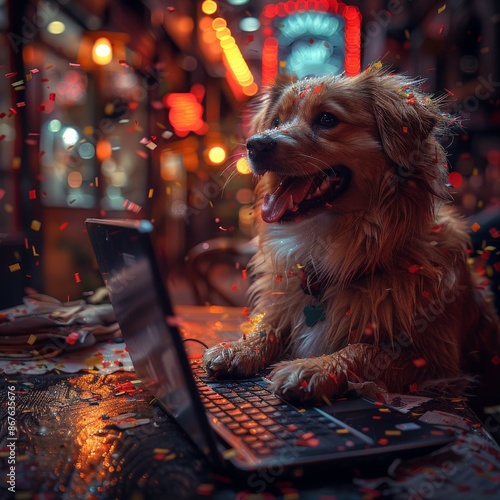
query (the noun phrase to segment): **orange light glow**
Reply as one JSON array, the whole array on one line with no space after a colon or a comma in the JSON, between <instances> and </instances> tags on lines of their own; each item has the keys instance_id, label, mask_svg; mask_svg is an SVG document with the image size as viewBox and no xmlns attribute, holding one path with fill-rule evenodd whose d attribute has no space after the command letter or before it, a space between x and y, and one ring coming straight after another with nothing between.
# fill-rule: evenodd
<instances>
[{"instance_id":1,"label":"orange light glow","mask_svg":"<svg viewBox=\"0 0 500 500\"><path fill-rule=\"evenodd\" d=\"M186 135L191 131L201 135L208 131L207 124L201 119L204 111L203 107L198 101L195 95L191 93L170 93L164 99L165 105L170 108L169 115L169 120L178 135L182 137Z\"/></svg>"},{"instance_id":2,"label":"orange light glow","mask_svg":"<svg viewBox=\"0 0 500 500\"><path fill-rule=\"evenodd\" d=\"M97 141L96 148L96 156L100 162L102 162L112 156L112 150L110 142L104 139Z\"/></svg>"},{"instance_id":3,"label":"orange light glow","mask_svg":"<svg viewBox=\"0 0 500 500\"><path fill-rule=\"evenodd\" d=\"M236 98L253 95L258 91L252 74L229 28L225 19L218 17L212 21L212 27L215 31L221 47L223 51L223 62L228 72L228 82L234 93ZM235 83L239 88L238 90L235 86Z\"/></svg>"},{"instance_id":4,"label":"orange light glow","mask_svg":"<svg viewBox=\"0 0 500 500\"><path fill-rule=\"evenodd\" d=\"M113 53L110 41L106 37L101 37L96 40L93 46L92 51L92 59L96 64L101 65L106 65L110 63L113 57Z\"/></svg>"}]
</instances>

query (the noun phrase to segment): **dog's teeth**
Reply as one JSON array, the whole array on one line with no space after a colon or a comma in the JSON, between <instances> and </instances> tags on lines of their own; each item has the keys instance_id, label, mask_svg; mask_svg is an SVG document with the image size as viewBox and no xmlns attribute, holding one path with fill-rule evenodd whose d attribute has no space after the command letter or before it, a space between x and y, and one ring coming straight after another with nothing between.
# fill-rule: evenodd
<instances>
[{"instance_id":1,"label":"dog's teeth","mask_svg":"<svg viewBox=\"0 0 500 500\"><path fill-rule=\"evenodd\" d=\"M290 196L288 207L287 209L289 210L293 210L294 206L293 198Z\"/></svg>"}]
</instances>

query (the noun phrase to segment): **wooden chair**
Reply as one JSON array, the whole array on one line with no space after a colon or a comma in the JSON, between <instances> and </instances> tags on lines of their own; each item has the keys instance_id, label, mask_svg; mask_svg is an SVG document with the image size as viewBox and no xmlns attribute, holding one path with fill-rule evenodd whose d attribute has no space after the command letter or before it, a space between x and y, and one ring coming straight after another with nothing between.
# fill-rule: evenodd
<instances>
[{"instance_id":1,"label":"wooden chair","mask_svg":"<svg viewBox=\"0 0 500 500\"><path fill-rule=\"evenodd\" d=\"M246 268L251 258L256 252L256 240L248 240L220 237L197 244L188 252L186 261L188 278L193 289L195 299L198 305L203 305L207 304L233 306L246 306L246 295L249 284L249 279L246 274Z\"/></svg>"}]
</instances>

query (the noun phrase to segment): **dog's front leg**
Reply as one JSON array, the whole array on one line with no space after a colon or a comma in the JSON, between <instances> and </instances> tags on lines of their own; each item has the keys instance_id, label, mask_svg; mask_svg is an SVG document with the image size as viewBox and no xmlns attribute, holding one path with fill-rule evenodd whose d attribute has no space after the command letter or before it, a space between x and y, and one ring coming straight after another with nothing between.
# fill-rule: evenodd
<instances>
[{"instance_id":1,"label":"dog's front leg","mask_svg":"<svg viewBox=\"0 0 500 500\"><path fill-rule=\"evenodd\" d=\"M203 366L209 376L222 377L234 376L239 377L254 375L277 360L283 352L283 340L280 331L263 322L255 321L250 332L241 339L235 342L226 342L213 346L206 350L203 356Z\"/></svg>"},{"instance_id":2,"label":"dog's front leg","mask_svg":"<svg viewBox=\"0 0 500 500\"><path fill-rule=\"evenodd\" d=\"M370 344L351 344L333 354L312 358L299 359L278 363L269 376L271 383L269 388L291 402L321 402L322 400L339 397L347 391L349 382L357 382L376 379L376 373L372 374L370 368L378 350Z\"/></svg>"}]
</instances>

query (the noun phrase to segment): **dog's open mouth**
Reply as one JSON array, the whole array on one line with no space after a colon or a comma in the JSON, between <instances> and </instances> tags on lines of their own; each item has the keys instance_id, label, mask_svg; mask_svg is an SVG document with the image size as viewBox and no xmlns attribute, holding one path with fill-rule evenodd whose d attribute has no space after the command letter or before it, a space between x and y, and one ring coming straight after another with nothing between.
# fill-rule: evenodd
<instances>
[{"instance_id":1,"label":"dog's open mouth","mask_svg":"<svg viewBox=\"0 0 500 500\"><path fill-rule=\"evenodd\" d=\"M336 167L319 173L315 175L300 177L290 176L284 177L274 192L265 194L261 210L263 220L268 223L293 220L298 216L303 215L313 209L324 206L331 202L347 188L350 178L350 170L345 167Z\"/></svg>"}]
</instances>

